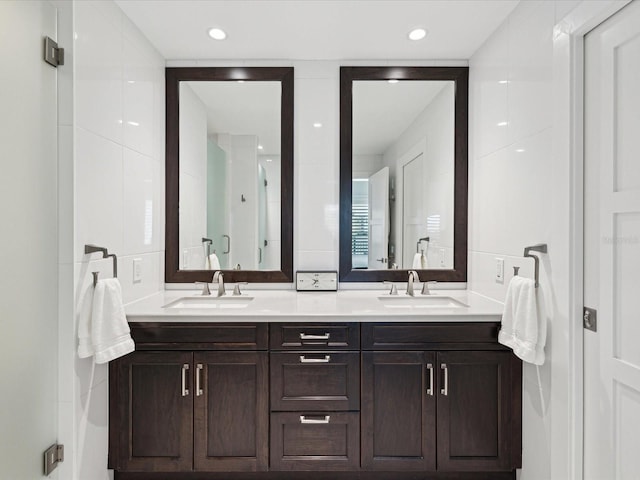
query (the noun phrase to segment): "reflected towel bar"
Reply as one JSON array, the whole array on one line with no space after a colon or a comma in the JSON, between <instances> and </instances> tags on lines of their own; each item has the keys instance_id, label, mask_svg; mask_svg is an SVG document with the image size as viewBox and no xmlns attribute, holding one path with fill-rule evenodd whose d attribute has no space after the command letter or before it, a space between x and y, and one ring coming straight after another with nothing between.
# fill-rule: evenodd
<instances>
[{"instance_id":1,"label":"reflected towel bar","mask_svg":"<svg viewBox=\"0 0 640 480\"><path fill-rule=\"evenodd\" d=\"M202 237L202 241L205 248L205 261L209 258L211 250L210 250L212 243L212 239L206 238L207 237Z\"/></svg>"},{"instance_id":2,"label":"reflected towel bar","mask_svg":"<svg viewBox=\"0 0 640 480\"><path fill-rule=\"evenodd\" d=\"M535 287L537 288L539 285L539 257L530 253L533 252L538 252L547 254L548 249L547 244L538 244L524 248L524 257L529 257L534 259L535 265Z\"/></svg>"},{"instance_id":3,"label":"reflected towel bar","mask_svg":"<svg viewBox=\"0 0 640 480\"><path fill-rule=\"evenodd\" d=\"M113 262L113 278L117 278L117 256L114 254L109 254L107 248L100 247L95 245L87 244L84 251L85 254L102 253L103 258L112 258ZM92 272L93 276L93 284L95 288L98 280L99 272L95 271L97 272Z\"/></svg>"},{"instance_id":4,"label":"reflected towel bar","mask_svg":"<svg viewBox=\"0 0 640 480\"><path fill-rule=\"evenodd\" d=\"M427 243L427 248L430 241L430 237L422 237L424 238L419 238L416 244L416 253L421 253L420 250L420 244L422 241L426 241ZM424 250L421 252L424 253Z\"/></svg>"}]
</instances>

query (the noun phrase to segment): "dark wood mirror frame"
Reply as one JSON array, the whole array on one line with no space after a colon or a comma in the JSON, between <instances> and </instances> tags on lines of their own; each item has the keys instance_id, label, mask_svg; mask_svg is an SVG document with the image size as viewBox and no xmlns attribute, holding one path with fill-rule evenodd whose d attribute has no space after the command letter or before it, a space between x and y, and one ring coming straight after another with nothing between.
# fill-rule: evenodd
<instances>
[{"instance_id":1,"label":"dark wood mirror frame","mask_svg":"<svg viewBox=\"0 0 640 480\"><path fill-rule=\"evenodd\" d=\"M340 282L351 282L407 281L408 270L377 270L353 269L351 253L352 233L352 110L353 102L352 91L353 81L364 80L422 80L455 81L455 125L454 210L454 268L417 270L421 281L467 282L468 156L468 67L341 67L340 72L340 248Z\"/></svg>"},{"instance_id":2,"label":"dark wood mirror frame","mask_svg":"<svg viewBox=\"0 0 640 480\"><path fill-rule=\"evenodd\" d=\"M170 283L190 283L198 281L211 281L214 272L209 270L179 270L179 97L179 83L186 81L280 81L282 86L281 105L281 259L280 270L263 271L253 270L224 270L226 282L293 282L293 166L294 76L292 67L187 67L185 68L166 68L166 165L165 282Z\"/></svg>"}]
</instances>

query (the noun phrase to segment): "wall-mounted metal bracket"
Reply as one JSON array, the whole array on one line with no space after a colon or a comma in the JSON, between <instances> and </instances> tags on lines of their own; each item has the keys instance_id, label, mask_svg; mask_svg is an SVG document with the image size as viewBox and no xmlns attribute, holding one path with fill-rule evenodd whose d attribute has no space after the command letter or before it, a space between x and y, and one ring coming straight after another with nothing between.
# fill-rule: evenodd
<instances>
[{"instance_id":1,"label":"wall-mounted metal bracket","mask_svg":"<svg viewBox=\"0 0 640 480\"><path fill-rule=\"evenodd\" d=\"M588 330L595 332L597 332L597 312L595 309L584 307L583 312L583 327Z\"/></svg>"},{"instance_id":2,"label":"wall-mounted metal bracket","mask_svg":"<svg viewBox=\"0 0 640 480\"><path fill-rule=\"evenodd\" d=\"M64 446L62 445L55 444L50 447L44 452L44 474L48 475L59 465L57 464L64 461Z\"/></svg>"},{"instance_id":3,"label":"wall-mounted metal bracket","mask_svg":"<svg viewBox=\"0 0 640 480\"><path fill-rule=\"evenodd\" d=\"M59 48L57 43L49 37L45 37L44 54L44 60L51 65L55 67L59 66L64 65L64 48Z\"/></svg>"}]
</instances>

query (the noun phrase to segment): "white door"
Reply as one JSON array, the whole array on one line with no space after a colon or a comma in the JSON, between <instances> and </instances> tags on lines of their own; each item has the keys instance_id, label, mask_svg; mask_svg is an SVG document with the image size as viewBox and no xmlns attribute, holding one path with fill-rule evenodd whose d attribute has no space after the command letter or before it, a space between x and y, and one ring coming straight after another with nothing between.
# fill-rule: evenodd
<instances>
[{"instance_id":1,"label":"white door","mask_svg":"<svg viewBox=\"0 0 640 480\"><path fill-rule=\"evenodd\" d=\"M384 167L369 178L368 186L369 218L368 217L369 230L368 269L388 269L388 263L389 214L389 167Z\"/></svg>"},{"instance_id":2,"label":"white door","mask_svg":"<svg viewBox=\"0 0 640 480\"><path fill-rule=\"evenodd\" d=\"M423 161L424 155L422 152L417 156L403 166L403 215L402 213L403 257L402 268L407 269L412 269L415 252L418 253L416 249L423 249L426 258L427 252L427 243L423 241L418 244L418 239L426 237L426 225L425 216L423 210L424 201L423 197L424 187Z\"/></svg>"},{"instance_id":3,"label":"white door","mask_svg":"<svg viewBox=\"0 0 640 480\"><path fill-rule=\"evenodd\" d=\"M43 478L43 451L57 441L58 401L58 299L57 132L57 70L43 61L44 36L56 37L56 10L48 1L0 1L0 123L0 157L3 165L0 180L0 216L2 223L0 238L0 374L0 457L1 479L30 480Z\"/></svg>"},{"instance_id":4,"label":"white door","mask_svg":"<svg viewBox=\"0 0 640 480\"><path fill-rule=\"evenodd\" d=\"M637 480L640 476L640 302L640 149L640 3L636 0L588 34L585 41L585 221L584 297L586 306L597 309L597 332L584 330L584 479L589 480Z\"/></svg>"}]
</instances>

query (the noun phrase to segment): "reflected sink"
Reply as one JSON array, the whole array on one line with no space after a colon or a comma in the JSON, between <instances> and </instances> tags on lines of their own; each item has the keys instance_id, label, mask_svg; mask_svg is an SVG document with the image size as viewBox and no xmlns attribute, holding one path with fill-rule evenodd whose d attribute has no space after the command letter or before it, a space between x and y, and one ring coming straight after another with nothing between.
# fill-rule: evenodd
<instances>
[{"instance_id":1,"label":"reflected sink","mask_svg":"<svg viewBox=\"0 0 640 480\"><path fill-rule=\"evenodd\" d=\"M244 308L248 306L255 297L249 296L224 296L220 297L210 296L194 296L190 297L183 297L173 301L163 306L163 308L180 309L225 309Z\"/></svg>"},{"instance_id":2,"label":"reflected sink","mask_svg":"<svg viewBox=\"0 0 640 480\"><path fill-rule=\"evenodd\" d=\"M413 308L417 309L424 308L462 308L469 306L451 297L446 296L428 295L417 295L413 297L408 295L388 295L384 296L379 296L378 299L388 308Z\"/></svg>"}]
</instances>

